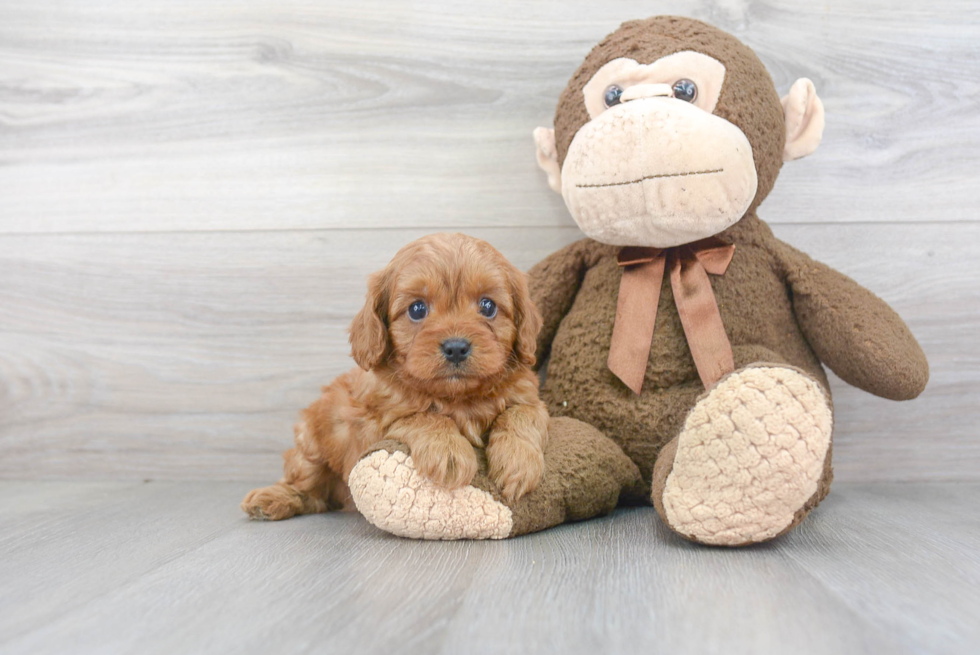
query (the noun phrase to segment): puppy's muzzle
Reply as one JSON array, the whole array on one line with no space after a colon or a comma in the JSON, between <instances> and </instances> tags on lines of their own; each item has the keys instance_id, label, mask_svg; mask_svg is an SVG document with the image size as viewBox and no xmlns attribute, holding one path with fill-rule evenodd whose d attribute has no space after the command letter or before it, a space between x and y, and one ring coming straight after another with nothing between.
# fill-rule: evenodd
<instances>
[{"instance_id":1,"label":"puppy's muzzle","mask_svg":"<svg viewBox=\"0 0 980 655\"><path fill-rule=\"evenodd\" d=\"M467 359L471 352L472 347L470 341L462 338L452 338L444 341L439 345L446 360L453 364L458 365Z\"/></svg>"}]
</instances>

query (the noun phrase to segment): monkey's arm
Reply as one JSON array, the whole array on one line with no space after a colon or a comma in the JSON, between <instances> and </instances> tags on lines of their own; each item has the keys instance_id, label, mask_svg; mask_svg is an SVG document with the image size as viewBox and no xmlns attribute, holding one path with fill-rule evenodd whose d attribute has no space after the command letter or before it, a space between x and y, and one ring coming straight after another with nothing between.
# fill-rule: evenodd
<instances>
[{"instance_id":1,"label":"monkey's arm","mask_svg":"<svg viewBox=\"0 0 980 655\"><path fill-rule=\"evenodd\" d=\"M588 238L573 243L553 253L537 264L528 272L529 280L529 289L532 300L542 315L543 325L537 339L536 368L539 367L549 352L560 323L571 307L589 264L590 253L596 244Z\"/></svg>"},{"instance_id":2,"label":"monkey's arm","mask_svg":"<svg viewBox=\"0 0 980 655\"><path fill-rule=\"evenodd\" d=\"M893 400L915 399L925 388L929 375L929 367L924 353L906 325L894 310L874 294L839 272L780 242L779 256L783 263L792 295L794 312L803 333L819 358L846 382L873 394Z\"/></svg>"}]
</instances>

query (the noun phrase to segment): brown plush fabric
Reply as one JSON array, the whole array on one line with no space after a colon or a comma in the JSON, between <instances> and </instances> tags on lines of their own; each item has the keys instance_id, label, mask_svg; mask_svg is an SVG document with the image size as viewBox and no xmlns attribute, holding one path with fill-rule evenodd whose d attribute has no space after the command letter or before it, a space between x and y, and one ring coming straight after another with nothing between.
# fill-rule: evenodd
<instances>
[{"instance_id":1,"label":"brown plush fabric","mask_svg":"<svg viewBox=\"0 0 980 655\"><path fill-rule=\"evenodd\" d=\"M627 22L595 46L575 72L560 97L554 121L558 161L562 165L569 146L576 133L589 119L583 99L582 89L596 71L611 60L621 57L631 58L642 64L649 64L662 57L686 50L693 50L712 56L726 67L724 84L714 113L742 129L752 146L758 178L758 190L750 212L762 202L771 190L781 167L785 136L783 111L771 77L753 51L733 36L705 23L688 18L672 16L658 16L652 18Z\"/></svg>"},{"instance_id":2,"label":"brown plush fabric","mask_svg":"<svg viewBox=\"0 0 980 655\"><path fill-rule=\"evenodd\" d=\"M666 516L666 511L663 504L663 494L666 484L667 479L671 471L674 461L678 444L678 439L676 436L662 448L658 456L653 469L651 487L652 485L651 499L656 510L661 517Z\"/></svg>"},{"instance_id":3,"label":"brown plush fabric","mask_svg":"<svg viewBox=\"0 0 980 655\"><path fill-rule=\"evenodd\" d=\"M924 353L898 314L869 291L836 271L785 244L780 242L779 255L784 264L784 270L793 292L794 309L804 335L818 357L846 382L876 395L894 400L913 399L923 390L928 380L929 368Z\"/></svg>"},{"instance_id":4,"label":"brown plush fabric","mask_svg":"<svg viewBox=\"0 0 980 655\"><path fill-rule=\"evenodd\" d=\"M727 71L714 113L742 129L752 147L758 182L757 194L743 218L718 236L736 246L726 273L708 276L734 359L738 384L743 384L745 367L768 363L774 371L796 368L795 378L816 394L812 378L826 393L828 403L821 403L825 428L819 435L826 446L823 472L810 499L802 502L813 486L800 487L802 508L786 508L791 529L828 494L831 478L829 385L821 361L851 384L885 398L906 399L920 394L928 379L928 365L920 347L897 314L880 299L850 279L777 240L754 211L772 189L781 167L785 136L784 113L771 78L752 50L730 35L698 21L672 16L625 23L591 51L563 91L554 120L558 162L562 164L574 135L589 120L581 90L599 68L617 57L630 57L645 65L675 52L694 50L718 59ZM545 473L539 488L508 508L513 519L510 537L610 511L619 502L652 501L665 517L663 495L678 452L677 435L705 389L694 364L669 283L662 284L652 342L640 394L636 394L611 372L607 365L622 273L616 259L620 248L585 238L549 256L530 271L530 293L544 320L537 344L537 362L549 361L542 396L553 416L545 459ZM486 478L486 461L472 484L502 503L502 498ZM820 476L820 461L814 458L808 481ZM738 400L748 386L727 390ZM740 545L748 541L729 540L706 542ZM678 463L690 451L683 443ZM755 416L761 420L779 412ZM770 538L767 530L757 540Z\"/></svg>"},{"instance_id":5,"label":"brown plush fabric","mask_svg":"<svg viewBox=\"0 0 980 655\"><path fill-rule=\"evenodd\" d=\"M672 16L627 22L592 49L561 95L555 117L557 159L561 164L576 133L589 119L581 90L600 67L617 57L629 57L644 65L679 51L694 50L715 58L726 67L725 80L714 113L742 129L751 144L758 178L758 193L743 219L719 235L737 246L727 273L709 277L738 369L758 362L793 366L813 377L830 394L821 361L850 383L877 395L900 400L917 396L928 381L928 367L924 354L902 320L884 302L850 279L777 240L754 211L772 189L781 167L785 136L783 109L771 78L754 52L734 37L700 21ZM542 395L553 415L574 417L595 426L614 441L638 465L648 492L653 482L662 490L671 469L673 450L657 463L662 448L676 437L690 409L705 391L694 365L669 284L662 284L652 346L641 393L637 396L609 371L607 364L621 275L616 259L619 248L585 239L554 253L530 271L532 297L545 319L538 343L538 361L550 360ZM794 525L827 494L832 474L829 452L818 491L793 520Z\"/></svg>"},{"instance_id":6,"label":"brown plush fabric","mask_svg":"<svg viewBox=\"0 0 980 655\"><path fill-rule=\"evenodd\" d=\"M538 531L569 521L583 520L611 512L621 500L637 499L643 486L637 467L615 444L593 427L570 418L554 418L549 425L549 436L545 450L545 472L537 488L513 504L504 499L499 488L490 481L485 449L476 449L480 469L470 485L490 494L496 502L508 507L512 513L511 537ZM363 459L380 450L410 454L408 446L395 440L385 440L373 446L364 453Z\"/></svg>"},{"instance_id":7,"label":"brown plush fabric","mask_svg":"<svg viewBox=\"0 0 980 655\"><path fill-rule=\"evenodd\" d=\"M635 495L643 487L637 467L612 441L590 425L567 418L553 418L549 426L549 436L545 452L545 473L539 486L510 507L513 513L513 536L539 531L565 522L582 520L610 513L621 500L621 495ZM483 473L483 466L472 486L491 493L498 502L507 504Z\"/></svg>"},{"instance_id":8,"label":"brown plush fabric","mask_svg":"<svg viewBox=\"0 0 980 655\"><path fill-rule=\"evenodd\" d=\"M914 338L894 312L884 302L842 274L817 263L775 238L768 226L751 213L720 235L737 246L727 274L710 278L737 368L760 362L791 365L805 371L830 392L817 350L836 373L859 388L887 398L913 397L922 391L929 376L925 357ZM676 436L687 414L704 390L689 351L669 284L663 284L651 351L641 395L636 395L608 370L607 361L621 272L616 260L618 248L585 239L556 252L530 270L531 293L545 320L538 344L538 358L549 357L548 374L541 393L553 415L574 417L594 426L615 441L639 467L648 489L659 449Z\"/></svg>"},{"instance_id":9,"label":"brown plush fabric","mask_svg":"<svg viewBox=\"0 0 980 655\"><path fill-rule=\"evenodd\" d=\"M391 453L400 452L410 455L411 453L409 446L396 440L387 439L376 443L366 450L361 457L362 460L375 452L384 451ZM485 470L485 454L483 457L484 468Z\"/></svg>"}]
</instances>

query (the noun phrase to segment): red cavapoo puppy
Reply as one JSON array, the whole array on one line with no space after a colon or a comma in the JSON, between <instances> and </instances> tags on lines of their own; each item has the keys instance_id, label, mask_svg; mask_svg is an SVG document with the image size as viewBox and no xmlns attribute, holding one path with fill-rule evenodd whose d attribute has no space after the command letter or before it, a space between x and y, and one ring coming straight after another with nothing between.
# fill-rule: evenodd
<instances>
[{"instance_id":1,"label":"red cavapoo puppy","mask_svg":"<svg viewBox=\"0 0 980 655\"><path fill-rule=\"evenodd\" d=\"M284 453L284 477L275 485L251 491L241 505L251 518L276 520L351 506L347 482L350 471L369 447L385 438L405 442L420 473L440 485L451 489L467 485L479 469L475 448L486 448L490 477L508 500L514 501L535 488L544 472L543 450L549 415L538 395L538 379L532 369L541 316L529 298L526 277L487 242L460 234L436 234L419 239L402 248L383 270L369 277L367 303L351 323L350 336L353 357L359 366L325 386L319 399L303 411L295 429L295 447Z\"/></svg>"}]
</instances>

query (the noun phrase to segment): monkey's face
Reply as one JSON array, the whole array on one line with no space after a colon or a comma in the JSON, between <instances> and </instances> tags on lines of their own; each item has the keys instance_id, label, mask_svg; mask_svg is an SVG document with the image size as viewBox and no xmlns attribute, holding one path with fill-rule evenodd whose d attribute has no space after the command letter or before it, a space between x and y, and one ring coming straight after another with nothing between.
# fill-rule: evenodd
<instances>
[{"instance_id":1,"label":"monkey's face","mask_svg":"<svg viewBox=\"0 0 980 655\"><path fill-rule=\"evenodd\" d=\"M613 60L599 69L582 90L590 119L577 133L569 146L562 169L562 194L573 217L586 235L612 245L676 246L715 234L735 223L746 212L756 194L757 178L751 146L740 128L712 113L724 80L725 66L705 54L688 51L673 54L646 66L626 57Z\"/></svg>"},{"instance_id":2,"label":"monkey's face","mask_svg":"<svg viewBox=\"0 0 980 655\"><path fill-rule=\"evenodd\" d=\"M609 245L671 247L715 235L737 222L769 193L783 161L811 153L819 142L823 127L823 109L809 80L800 80L781 102L763 65L749 48L730 35L698 21L672 16L627 23L596 46L579 68L562 95L555 118L555 129L535 129L539 164L548 173L550 186L561 193L574 219L587 235Z\"/></svg>"}]
</instances>

